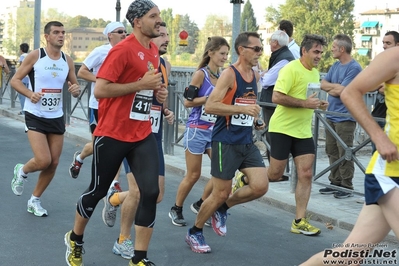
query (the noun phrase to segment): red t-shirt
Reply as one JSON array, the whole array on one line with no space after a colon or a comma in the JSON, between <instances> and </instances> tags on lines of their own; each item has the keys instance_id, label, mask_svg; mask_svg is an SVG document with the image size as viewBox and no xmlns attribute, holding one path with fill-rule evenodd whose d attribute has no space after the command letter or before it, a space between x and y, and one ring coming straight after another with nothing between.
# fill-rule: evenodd
<instances>
[{"instance_id":1,"label":"red t-shirt","mask_svg":"<svg viewBox=\"0 0 399 266\"><path fill-rule=\"evenodd\" d=\"M147 96L135 95L139 93L133 93L124 96L109 98L103 98L99 100L98 117L98 124L94 132L94 136L107 136L121 141L132 142L136 142L144 139L152 132L150 120L146 118L146 115L139 113L152 107ZM133 34L123 41L119 43L111 49L107 56L98 73L97 78L105 79L114 83L118 83L123 84L139 81L149 69L158 69L159 65L158 47L151 41L149 50L142 46L137 40ZM140 116L142 120L137 120L136 116ZM147 100L142 101L143 98Z\"/></svg>"}]
</instances>

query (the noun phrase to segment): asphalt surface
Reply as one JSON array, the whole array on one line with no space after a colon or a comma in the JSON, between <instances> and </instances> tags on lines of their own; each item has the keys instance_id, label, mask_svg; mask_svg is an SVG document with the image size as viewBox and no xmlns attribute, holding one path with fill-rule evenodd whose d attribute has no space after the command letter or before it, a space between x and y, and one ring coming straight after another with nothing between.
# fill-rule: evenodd
<instances>
[{"instance_id":1,"label":"asphalt surface","mask_svg":"<svg viewBox=\"0 0 399 266\"><path fill-rule=\"evenodd\" d=\"M338 228L329 231L322 223L312 222L322 229L322 235L311 237L289 233L289 230L293 215L259 201L255 201L229 209L228 228L227 236L219 237L208 227L204 228L204 235L213 252L209 254L197 254L192 252L184 241L188 227L177 227L171 224L167 214L174 201L177 188L182 176L170 170L166 174L166 191L164 199L158 206L156 223L148 255L157 266L182 265L297 265L316 252L343 241L349 232ZM2 240L0 244L0 265L66 265L64 257L65 255L64 234L72 228L77 199L89 184L90 159L86 161L78 179L72 179L68 173L68 167L76 150L80 150L84 143L66 138L56 176L41 198L43 207L48 210L49 217L36 217L26 211L26 205L37 179L38 173L30 173L23 196L16 196L11 192L10 184L13 174L13 169L16 163L24 163L33 156L22 122L0 116L0 143L2 150L0 164L2 175L0 182L0 194L2 198L0 222L2 226ZM85 251L84 260L85 265L128 265L128 261L112 253L111 249L119 233L119 214L115 227L111 228L105 226L101 218L103 202L99 202L85 233L84 244ZM188 207L203 193L204 181L200 180L189 195L184 207L184 215L190 227L194 223L195 216ZM122 188L126 188L127 184L124 174L120 174Z\"/></svg>"}]
</instances>

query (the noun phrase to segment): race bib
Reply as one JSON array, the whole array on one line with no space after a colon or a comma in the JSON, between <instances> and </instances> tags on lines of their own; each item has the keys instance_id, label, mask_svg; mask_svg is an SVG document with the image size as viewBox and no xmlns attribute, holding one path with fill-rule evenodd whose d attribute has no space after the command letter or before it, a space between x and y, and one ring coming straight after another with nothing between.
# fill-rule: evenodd
<instances>
[{"instance_id":1,"label":"race bib","mask_svg":"<svg viewBox=\"0 0 399 266\"><path fill-rule=\"evenodd\" d=\"M152 127L152 132L154 133L158 133L159 131L160 125L162 121L161 120L161 106L157 105L152 105L150 113L150 120Z\"/></svg>"},{"instance_id":2,"label":"race bib","mask_svg":"<svg viewBox=\"0 0 399 266\"><path fill-rule=\"evenodd\" d=\"M62 95L62 89L42 89L41 91L42 95L41 100L41 104L40 109L43 111L56 111L58 110Z\"/></svg>"},{"instance_id":3,"label":"race bib","mask_svg":"<svg viewBox=\"0 0 399 266\"><path fill-rule=\"evenodd\" d=\"M233 125L240 126L253 126L254 117L249 115L243 114L237 114L232 116L231 124ZM236 98L234 104L244 106L252 104L256 104L256 99L250 99Z\"/></svg>"},{"instance_id":4,"label":"race bib","mask_svg":"<svg viewBox=\"0 0 399 266\"><path fill-rule=\"evenodd\" d=\"M138 120L143 121L148 121L150 118L150 112L152 104L153 94L153 90L143 90L137 93L136 92L133 102L132 108L130 114L130 119Z\"/></svg>"},{"instance_id":5,"label":"race bib","mask_svg":"<svg viewBox=\"0 0 399 266\"><path fill-rule=\"evenodd\" d=\"M201 120L206 122L215 123L217 119L217 115L211 114L209 114L205 113L205 107L203 104L201 112L201 116L200 118Z\"/></svg>"}]
</instances>

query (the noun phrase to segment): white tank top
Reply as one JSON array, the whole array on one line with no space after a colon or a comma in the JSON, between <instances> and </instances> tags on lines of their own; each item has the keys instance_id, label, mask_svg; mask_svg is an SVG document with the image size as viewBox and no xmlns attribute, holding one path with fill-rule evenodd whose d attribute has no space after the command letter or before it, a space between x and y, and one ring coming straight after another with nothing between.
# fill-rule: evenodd
<instances>
[{"instance_id":1,"label":"white tank top","mask_svg":"<svg viewBox=\"0 0 399 266\"><path fill-rule=\"evenodd\" d=\"M65 54L61 51L60 59L54 60L47 56L44 48L39 48L39 58L33 66L33 69L29 75L31 78L29 85L29 90L36 92L40 92L43 94L41 100L35 104L28 100L25 101L24 110L36 116L44 118L58 118L63 116L62 100L63 88L65 82L69 72L69 68Z\"/></svg>"}]
</instances>

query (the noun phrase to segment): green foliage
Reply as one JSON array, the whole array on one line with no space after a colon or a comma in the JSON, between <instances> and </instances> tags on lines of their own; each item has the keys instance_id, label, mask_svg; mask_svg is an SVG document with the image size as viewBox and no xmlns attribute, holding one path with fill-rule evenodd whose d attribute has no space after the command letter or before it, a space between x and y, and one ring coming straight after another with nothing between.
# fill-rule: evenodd
<instances>
[{"instance_id":1,"label":"green foliage","mask_svg":"<svg viewBox=\"0 0 399 266\"><path fill-rule=\"evenodd\" d=\"M191 55L188 53L183 53L180 55L180 59L183 61L189 61L191 59Z\"/></svg>"},{"instance_id":2,"label":"green foliage","mask_svg":"<svg viewBox=\"0 0 399 266\"><path fill-rule=\"evenodd\" d=\"M268 22L272 23L272 25L273 25L277 28L279 21L283 20L282 19L281 15L279 11L280 10L278 10L272 6L268 6L265 11L265 21Z\"/></svg>"},{"instance_id":3,"label":"green foliage","mask_svg":"<svg viewBox=\"0 0 399 266\"><path fill-rule=\"evenodd\" d=\"M363 69L364 69L368 66L370 62L370 58L368 56L360 55L358 53L354 53L356 54L353 54L353 58L360 64Z\"/></svg>"},{"instance_id":4,"label":"green foliage","mask_svg":"<svg viewBox=\"0 0 399 266\"><path fill-rule=\"evenodd\" d=\"M166 24L167 29L169 34L169 39L168 50L167 48L168 53L166 54L170 55L175 54L175 51L178 44L178 33L179 35L178 29L177 29L173 27L174 23L174 19L172 10L173 9L169 8L161 11L161 17Z\"/></svg>"},{"instance_id":5,"label":"green foliage","mask_svg":"<svg viewBox=\"0 0 399 266\"><path fill-rule=\"evenodd\" d=\"M242 14L241 13L240 30L241 32L246 31L256 32L257 31L259 27L258 27L253 9L252 4L251 6L250 0L249 0L245 2L244 8Z\"/></svg>"},{"instance_id":6,"label":"green foliage","mask_svg":"<svg viewBox=\"0 0 399 266\"><path fill-rule=\"evenodd\" d=\"M318 34L324 36L328 43L328 47L325 47L323 57L318 67L320 72L327 72L329 68L335 60L332 58L331 49L331 44L335 35L341 33L346 34L353 39L354 19L352 12L354 8L354 0L286 0L285 4L279 6L278 13L269 6L266 10L267 12L266 17L267 21L274 22L270 19L278 19L277 24L280 19L286 19L291 21L294 26L294 33L293 38L296 39L299 46L305 34Z\"/></svg>"},{"instance_id":7,"label":"green foliage","mask_svg":"<svg viewBox=\"0 0 399 266\"><path fill-rule=\"evenodd\" d=\"M88 17L79 15L75 17L74 17L68 21L68 28L75 28L90 27L91 21Z\"/></svg>"},{"instance_id":8,"label":"green foliage","mask_svg":"<svg viewBox=\"0 0 399 266\"><path fill-rule=\"evenodd\" d=\"M199 29L196 23L191 21L189 16L187 14L185 15L180 17L179 23L176 25L178 28L178 33L179 33L183 30L187 31L188 33L188 45L186 46L177 46L176 50L176 54L181 54L186 52L192 54L194 54L197 46L199 33ZM177 37L177 41L181 40Z\"/></svg>"},{"instance_id":9,"label":"green foliage","mask_svg":"<svg viewBox=\"0 0 399 266\"><path fill-rule=\"evenodd\" d=\"M194 59L198 65L202 58L203 53L207 42L209 37L215 36L219 36L223 37L228 41L232 50L233 44L232 46L231 39L232 25L227 17L212 14L207 16L204 26L200 32L198 40L198 45L195 54Z\"/></svg>"}]
</instances>

